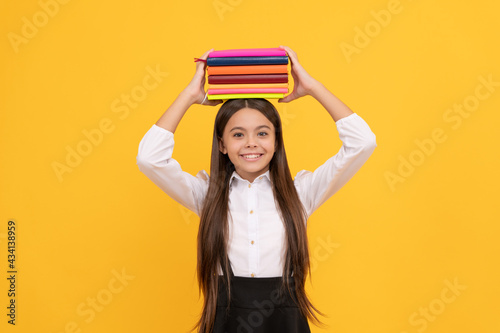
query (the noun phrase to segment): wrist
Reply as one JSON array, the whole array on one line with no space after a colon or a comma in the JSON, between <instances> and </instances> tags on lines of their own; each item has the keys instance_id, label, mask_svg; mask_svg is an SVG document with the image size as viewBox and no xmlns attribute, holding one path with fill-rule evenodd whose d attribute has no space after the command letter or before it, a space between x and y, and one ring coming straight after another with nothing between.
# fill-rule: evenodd
<instances>
[{"instance_id":1,"label":"wrist","mask_svg":"<svg viewBox=\"0 0 500 333\"><path fill-rule=\"evenodd\" d=\"M326 87L320 82L316 80L314 80L311 84L308 90L308 94L314 98L317 99L326 89Z\"/></svg>"},{"instance_id":2,"label":"wrist","mask_svg":"<svg viewBox=\"0 0 500 333\"><path fill-rule=\"evenodd\" d=\"M186 90L184 90L178 95L177 99L183 103L184 104L188 104L186 105L190 106L198 102L196 99L197 99L197 96L193 95L193 94Z\"/></svg>"}]
</instances>

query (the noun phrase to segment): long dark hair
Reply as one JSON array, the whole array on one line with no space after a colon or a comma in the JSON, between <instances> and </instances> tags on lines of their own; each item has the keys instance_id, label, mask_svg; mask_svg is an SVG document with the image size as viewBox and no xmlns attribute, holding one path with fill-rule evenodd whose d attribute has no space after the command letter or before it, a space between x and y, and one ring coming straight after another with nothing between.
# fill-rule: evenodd
<instances>
[{"instance_id":1,"label":"long dark hair","mask_svg":"<svg viewBox=\"0 0 500 333\"><path fill-rule=\"evenodd\" d=\"M275 107L268 101L264 99L233 99L225 102L219 110L215 120L211 159L209 186L200 217L200 222L198 234L197 265L197 274L199 287L204 296L204 302L201 317L193 329L198 328L200 333L210 333L213 328L216 311L219 279L223 279L224 284L227 288L228 299L230 299L230 282L229 263L227 254L228 232L228 205L230 177L235 169L227 154L223 154L219 149L219 144L224 132L225 127L230 118L238 111L244 108L250 108L260 111L275 127L276 149L269 166L270 177L273 184L274 199L283 222L286 234L286 247L282 289L295 294L301 313L316 324L322 324L314 312L323 315L310 302L305 291L305 283L307 276L310 272L310 266L306 225L307 215L296 190L288 165L283 140L281 119ZM294 279L295 291L290 289L290 279ZM224 275L219 276L219 266Z\"/></svg>"}]
</instances>

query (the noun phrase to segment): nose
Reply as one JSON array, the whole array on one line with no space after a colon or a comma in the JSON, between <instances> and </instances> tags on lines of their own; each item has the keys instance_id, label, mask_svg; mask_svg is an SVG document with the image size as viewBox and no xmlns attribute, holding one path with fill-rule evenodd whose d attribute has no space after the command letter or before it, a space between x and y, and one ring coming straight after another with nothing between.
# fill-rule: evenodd
<instances>
[{"instance_id":1,"label":"nose","mask_svg":"<svg viewBox=\"0 0 500 333\"><path fill-rule=\"evenodd\" d=\"M255 141L255 138L252 136L247 136L248 139L246 143L245 147L256 147L257 145Z\"/></svg>"},{"instance_id":2,"label":"nose","mask_svg":"<svg viewBox=\"0 0 500 333\"><path fill-rule=\"evenodd\" d=\"M255 147L258 146L254 143L252 142L254 141L250 141L244 146L249 147Z\"/></svg>"}]
</instances>

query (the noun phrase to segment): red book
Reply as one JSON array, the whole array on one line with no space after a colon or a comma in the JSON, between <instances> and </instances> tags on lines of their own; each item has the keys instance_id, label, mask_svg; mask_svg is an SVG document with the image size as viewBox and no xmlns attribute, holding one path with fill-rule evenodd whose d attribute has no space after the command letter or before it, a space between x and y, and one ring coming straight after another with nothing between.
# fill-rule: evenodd
<instances>
[{"instance_id":1,"label":"red book","mask_svg":"<svg viewBox=\"0 0 500 333\"><path fill-rule=\"evenodd\" d=\"M288 74L249 74L245 75L208 75L208 84L231 84L254 83L288 83Z\"/></svg>"},{"instance_id":2,"label":"red book","mask_svg":"<svg viewBox=\"0 0 500 333\"><path fill-rule=\"evenodd\" d=\"M250 65L246 66L209 66L207 69L207 75L228 75L251 74L280 74L287 73L287 65Z\"/></svg>"}]
</instances>

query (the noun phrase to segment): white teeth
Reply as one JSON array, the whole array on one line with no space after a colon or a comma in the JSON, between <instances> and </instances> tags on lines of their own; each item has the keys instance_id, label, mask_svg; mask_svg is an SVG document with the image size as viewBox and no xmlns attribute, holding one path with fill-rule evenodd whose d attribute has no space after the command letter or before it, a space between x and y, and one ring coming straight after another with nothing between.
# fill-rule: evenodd
<instances>
[{"instance_id":1,"label":"white teeth","mask_svg":"<svg viewBox=\"0 0 500 333\"><path fill-rule=\"evenodd\" d=\"M244 157L250 159L254 159L260 157L260 155L243 155Z\"/></svg>"}]
</instances>

